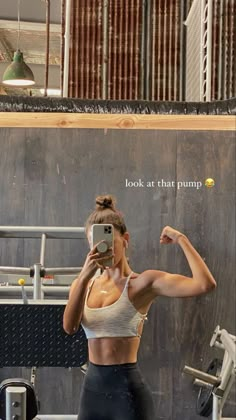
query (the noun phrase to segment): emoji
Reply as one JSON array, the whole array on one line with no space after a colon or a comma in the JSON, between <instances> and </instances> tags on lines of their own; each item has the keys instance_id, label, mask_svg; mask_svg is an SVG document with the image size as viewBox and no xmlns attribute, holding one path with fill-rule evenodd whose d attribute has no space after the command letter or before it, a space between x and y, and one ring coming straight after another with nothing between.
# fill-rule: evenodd
<instances>
[{"instance_id":1,"label":"emoji","mask_svg":"<svg viewBox=\"0 0 236 420\"><path fill-rule=\"evenodd\" d=\"M205 186L209 188L213 187L215 184L215 183L214 179L210 178L209 178L205 180Z\"/></svg>"}]
</instances>

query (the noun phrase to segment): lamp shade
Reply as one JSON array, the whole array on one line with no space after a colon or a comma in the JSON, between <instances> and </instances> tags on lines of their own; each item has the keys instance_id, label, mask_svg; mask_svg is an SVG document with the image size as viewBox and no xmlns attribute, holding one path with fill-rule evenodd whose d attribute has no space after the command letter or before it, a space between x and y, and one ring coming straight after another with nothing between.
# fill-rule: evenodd
<instances>
[{"instance_id":1,"label":"lamp shade","mask_svg":"<svg viewBox=\"0 0 236 420\"><path fill-rule=\"evenodd\" d=\"M14 54L13 62L8 66L3 75L3 79L2 83L6 85L13 86L17 86L22 87L31 86L35 84L33 72L31 70L25 63L23 59L23 53L19 50L17 50Z\"/></svg>"}]
</instances>

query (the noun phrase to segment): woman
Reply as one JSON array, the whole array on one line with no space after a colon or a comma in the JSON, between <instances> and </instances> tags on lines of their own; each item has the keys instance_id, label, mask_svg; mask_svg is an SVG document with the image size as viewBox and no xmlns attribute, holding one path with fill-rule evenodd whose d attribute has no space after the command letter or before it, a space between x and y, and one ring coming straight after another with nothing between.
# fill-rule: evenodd
<instances>
[{"instance_id":1,"label":"woman","mask_svg":"<svg viewBox=\"0 0 236 420\"><path fill-rule=\"evenodd\" d=\"M163 229L160 238L160 244L178 244L182 249L188 261L192 273L192 277L155 270L147 270L141 273L133 272L127 260L125 251L129 242L129 235L122 214L116 210L113 196L99 196L96 200L96 209L89 217L86 223L86 232L91 249L87 256L81 272L72 284L67 305L64 313L63 328L69 334L76 333L81 323L88 338L89 356L89 365L83 385L80 401L79 420L154 420L156 416L151 393L140 372L137 363L137 357L144 320L152 303L157 296L184 297L199 295L213 290L216 286L215 280L201 257L184 234L168 226ZM109 223L114 225L114 249L108 249L106 253L98 253L97 246L91 247L91 226L96 223ZM106 262L112 255L114 259L114 265L110 268L106 267ZM103 269L102 274L94 276L99 267Z\"/></svg>"}]
</instances>

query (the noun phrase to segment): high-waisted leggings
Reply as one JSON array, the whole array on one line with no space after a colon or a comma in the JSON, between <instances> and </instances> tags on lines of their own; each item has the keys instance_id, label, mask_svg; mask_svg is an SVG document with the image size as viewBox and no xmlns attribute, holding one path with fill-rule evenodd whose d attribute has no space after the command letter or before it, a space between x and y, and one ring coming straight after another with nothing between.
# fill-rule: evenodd
<instances>
[{"instance_id":1,"label":"high-waisted leggings","mask_svg":"<svg viewBox=\"0 0 236 420\"><path fill-rule=\"evenodd\" d=\"M137 363L129 363L117 365L98 365L90 362L86 373L80 398L80 404L78 420L156 420L155 408L151 393L141 374Z\"/></svg>"}]
</instances>

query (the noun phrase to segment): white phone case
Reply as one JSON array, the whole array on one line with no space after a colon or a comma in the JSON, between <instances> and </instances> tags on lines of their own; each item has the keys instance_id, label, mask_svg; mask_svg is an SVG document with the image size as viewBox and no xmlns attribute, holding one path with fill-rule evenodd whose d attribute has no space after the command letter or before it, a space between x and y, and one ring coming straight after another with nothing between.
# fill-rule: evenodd
<instances>
[{"instance_id":1,"label":"white phone case","mask_svg":"<svg viewBox=\"0 0 236 420\"><path fill-rule=\"evenodd\" d=\"M91 231L92 241L92 247L94 247L98 242L102 241L106 241L105 245L104 243L100 244L100 245L98 249L99 252L106 252L108 248L113 247L114 242L113 225L111 224L93 224L92 227ZM114 259L112 256L111 258L104 261L104 264L102 261L101 264L102 265L110 267L114 264Z\"/></svg>"}]
</instances>

